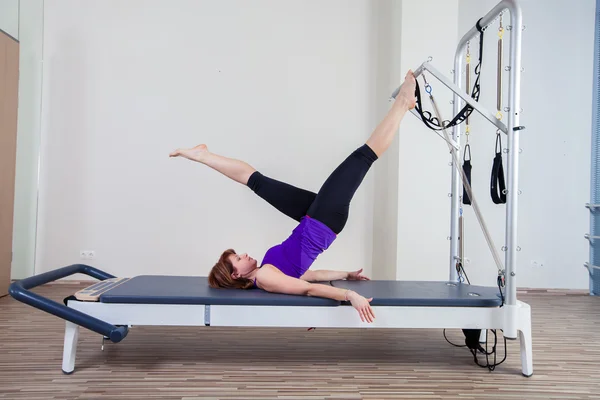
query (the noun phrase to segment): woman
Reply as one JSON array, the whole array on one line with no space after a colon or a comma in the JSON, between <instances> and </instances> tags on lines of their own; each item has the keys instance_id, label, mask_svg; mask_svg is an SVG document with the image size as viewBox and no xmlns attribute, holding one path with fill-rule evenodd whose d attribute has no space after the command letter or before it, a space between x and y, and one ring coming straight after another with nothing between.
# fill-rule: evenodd
<instances>
[{"instance_id":1,"label":"woman","mask_svg":"<svg viewBox=\"0 0 600 400\"><path fill-rule=\"evenodd\" d=\"M389 147L406 112L415 106L415 76L409 70L391 109L364 144L351 153L331 174L316 194L264 176L250 165L242 161L228 158L209 152L207 146L202 144L190 149L179 149L171 153L171 158L180 156L206 165L234 180L245 185L280 211L299 222L297 226L286 240L268 250L259 266L256 260L246 254L238 254L232 249L226 250L209 273L209 282L212 287L235 288L245 289L257 287L270 292L289 294L315 296L350 302L358 312L362 321L373 322L375 316L369 303L372 299L367 299L355 292L315 282L342 279L368 279L361 274L362 270L351 272L316 270L308 270L318 255L328 248L342 230L347 220L351 199L371 166Z\"/></svg>"}]
</instances>

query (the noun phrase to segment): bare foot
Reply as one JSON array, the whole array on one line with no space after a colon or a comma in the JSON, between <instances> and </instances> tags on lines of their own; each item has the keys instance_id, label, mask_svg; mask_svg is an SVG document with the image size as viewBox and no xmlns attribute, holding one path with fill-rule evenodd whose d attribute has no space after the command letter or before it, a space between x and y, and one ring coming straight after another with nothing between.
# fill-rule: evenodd
<instances>
[{"instance_id":1,"label":"bare foot","mask_svg":"<svg viewBox=\"0 0 600 400\"><path fill-rule=\"evenodd\" d=\"M207 145L201 144L189 149L178 149L170 153L169 157L177 157L181 156L188 159L193 161L202 162L204 156L208 154L208 150Z\"/></svg>"},{"instance_id":2,"label":"bare foot","mask_svg":"<svg viewBox=\"0 0 600 400\"><path fill-rule=\"evenodd\" d=\"M409 109L415 108L416 102L415 92L416 88L416 79L412 70L409 70L405 76L405 80L402 84L398 95L396 98L400 98L405 100Z\"/></svg>"}]
</instances>

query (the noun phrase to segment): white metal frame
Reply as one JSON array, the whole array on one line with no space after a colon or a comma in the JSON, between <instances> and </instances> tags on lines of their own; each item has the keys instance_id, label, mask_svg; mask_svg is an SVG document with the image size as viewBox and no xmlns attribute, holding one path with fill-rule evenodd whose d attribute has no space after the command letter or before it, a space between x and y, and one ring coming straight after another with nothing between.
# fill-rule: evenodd
<instances>
[{"instance_id":1,"label":"white metal frame","mask_svg":"<svg viewBox=\"0 0 600 400\"><path fill-rule=\"evenodd\" d=\"M499 3L479 21L481 27L486 27L490 24L502 13L508 10L510 14L511 24L509 44L510 52L508 69L509 73L508 100L508 118L507 125L496 119L491 113L470 97L465 94L465 90L462 86L462 74L465 50L468 42L479 34L479 30L474 26L462 37L456 49L454 63L454 79L452 83L427 62L415 70L416 77L425 70L429 71L453 92L453 111L456 115L466 102L500 130L508 136L507 152L508 156L507 171L507 193L505 231L505 253L507 305L512 306L516 305L516 279L517 225L518 191L519 144L520 92L521 70L522 12L517 0L504 0ZM451 281L458 281L455 265L459 252L459 228L461 181L460 176L457 170L460 166L455 166L452 171L451 240L449 266ZM453 127L452 133L453 147L460 148L461 124ZM507 332L509 336L517 336L511 327ZM391 96L396 97L399 88Z\"/></svg>"},{"instance_id":2,"label":"white metal frame","mask_svg":"<svg viewBox=\"0 0 600 400\"><path fill-rule=\"evenodd\" d=\"M428 64L423 65L454 92L454 114L458 112L466 101L508 136L507 192L505 245L506 287L506 304L502 307L399 307L373 306L377 318L373 324L362 323L351 306L322 307L187 305L150 304L114 304L72 301L68 301L68 306L115 325L153 325L210 326L364 328L502 329L507 339L520 339L520 345L523 376L533 375L532 356L531 314L530 306L516 299L517 208L518 186L521 49L522 15L516 0L503 0L480 20L480 25L486 27L507 8L511 16L509 71L508 121L506 126L490 117L490 113L463 93L461 78L462 65L467 42L480 33L475 26L462 38L456 50L454 66L454 83L450 82ZM459 223L461 183L458 171L459 165L452 169L452 199L450 261L450 281L456 282L458 278L455 265L459 252ZM70 374L74 369L79 326L67 321L64 342L63 371ZM460 126L455 126L452 133L453 147L460 148Z\"/></svg>"},{"instance_id":3,"label":"white metal frame","mask_svg":"<svg viewBox=\"0 0 600 400\"><path fill-rule=\"evenodd\" d=\"M466 102L508 137L507 152L508 156L507 171L505 238L506 294L506 304L513 307L516 303L516 277L517 229L519 144L519 135L521 128L519 124L521 110L520 103L522 21L522 12L517 0L503 0L478 21L480 26L485 29L500 15L507 10L510 14L510 52L508 69L509 73L508 98L508 120L506 125L476 101L465 94L466 88L462 88L462 74L465 50L468 42L480 33L475 25L461 39L456 49L454 63L454 82L449 80L427 61L414 70L416 78L427 70L453 92L453 114L457 114ZM450 281L457 281L456 261L459 256L459 229L461 180L456 164L452 171L450 256L449 261ZM452 137L450 145L456 149L460 148L461 123L452 127ZM515 338L516 332L509 325L507 335ZM395 98L401 88L397 88L390 97ZM410 111L419 118L421 117L415 110ZM589 208L598 206L587 204Z\"/></svg>"},{"instance_id":4,"label":"white metal frame","mask_svg":"<svg viewBox=\"0 0 600 400\"><path fill-rule=\"evenodd\" d=\"M508 116L506 125L492 119L489 111L465 94L466 89L462 85L462 74L465 50L468 42L480 33L476 25L462 37L456 49L454 63L454 79L452 83L427 62L415 70L415 75L427 70L453 92L453 111L455 115L461 110L465 101L507 135L507 174L506 197L505 242L503 248L505 255L504 273L506 285L505 301L508 312L504 333L507 338L515 339L517 335L517 314L516 307L518 303L516 294L517 258L518 247L517 242L518 197L519 191L518 175L519 161L519 135L522 128L519 124L521 110L520 103L521 68L522 12L517 0L502 0L494 8L478 21L481 28L486 28L499 16L508 10L511 22L509 39L510 51L508 69L509 73L508 86ZM451 204L449 273L450 281L454 282L458 281L456 263L460 256L460 200L462 191L459 165L453 165L451 181ZM452 127L452 146L456 149L460 148L461 123ZM399 87L391 96L395 98L399 91Z\"/></svg>"},{"instance_id":5,"label":"white metal frame","mask_svg":"<svg viewBox=\"0 0 600 400\"><path fill-rule=\"evenodd\" d=\"M519 145L519 123L521 110L520 103L521 70L522 12L517 0L503 0L498 4L480 20L480 26L486 27L490 24L502 13L507 9L510 14L511 27L509 37L510 53L509 57L508 102L508 118L505 132L508 138L507 149L507 159L506 210L505 231L506 305L510 309L517 304L516 292L517 254L518 248L517 243L518 189ZM461 181L456 166L452 173L452 205L451 228L450 271L450 281L458 280L455 264L459 253L459 228ZM479 30L474 26L460 41L455 52L454 69L454 83L458 88L462 88L462 74L464 55L468 42L479 34ZM505 333L507 337L516 337L515 318L509 318L505 327ZM464 106L459 95L465 89L454 91L454 99L453 110L455 114ZM459 145L461 125L453 127L453 140Z\"/></svg>"},{"instance_id":6,"label":"white metal frame","mask_svg":"<svg viewBox=\"0 0 600 400\"><path fill-rule=\"evenodd\" d=\"M300 306L246 306L222 305L133 304L86 302L68 300L67 306L114 325L139 326L209 326L236 327L361 328L473 329L502 329L513 312L517 315L516 325L519 335L523 376L531 376L533 372L532 357L531 315L530 306L519 301L514 311L503 307L417 307L373 306L376 317L374 323L365 323L360 320L354 308L347 305L306 307ZM66 321L62 369L66 374L74 371L79 328L76 324Z\"/></svg>"},{"instance_id":7,"label":"white metal frame","mask_svg":"<svg viewBox=\"0 0 600 400\"><path fill-rule=\"evenodd\" d=\"M510 15L510 32L509 41L510 49L508 69L509 74L508 85L508 118L506 126L483 106L466 94L466 88L462 87L462 74L465 50L469 41L479 35L479 30L476 25L462 37L456 49L454 63L454 81L450 81L427 61L414 70L416 78L426 70L453 92L453 110L454 116L460 111L466 102L508 137L507 150L508 159L507 168L505 235L505 270L503 271L506 283L505 297L506 301L506 316L503 327L504 334L507 338L515 339L523 321L519 314L524 303L518 300L516 295L517 287L516 281L517 273L517 253L520 249L517 244L518 197L519 193L518 173L519 163L519 135L523 127L519 125L521 109L520 104L522 32L523 28L522 12L517 0L502 0L490 11L478 21L480 27L485 29L499 16L507 10ZM451 181L451 204L449 278L453 282L459 281L455 263L461 257L460 217L461 211L460 200L462 188L458 164L453 167ZM461 124L452 127L451 145L456 150L460 149ZM596 204L587 204L588 209L600 207ZM392 95L394 99L399 91L399 87ZM586 268L597 268L586 263ZM420 117L416 111L412 110L415 116ZM531 323L530 318L527 323Z\"/></svg>"}]
</instances>

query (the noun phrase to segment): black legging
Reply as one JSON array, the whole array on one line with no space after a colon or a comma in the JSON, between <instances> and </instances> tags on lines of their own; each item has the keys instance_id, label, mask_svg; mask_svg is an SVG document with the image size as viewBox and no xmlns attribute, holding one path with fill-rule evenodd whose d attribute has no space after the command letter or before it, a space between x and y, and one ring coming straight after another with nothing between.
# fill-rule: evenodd
<instances>
[{"instance_id":1,"label":"black legging","mask_svg":"<svg viewBox=\"0 0 600 400\"><path fill-rule=\"evenodd\" d=\"M297 221L307 215L325 224L338 235L345 225L348 218L350 203L355 192L362 182L364 177L373 163L378 157L368 145L364 144L353 152L335 169L324 183L317 194L265 176L257 171L252 174L246 185L262 198L286 215Z\"/></svg>"}]
</instances>

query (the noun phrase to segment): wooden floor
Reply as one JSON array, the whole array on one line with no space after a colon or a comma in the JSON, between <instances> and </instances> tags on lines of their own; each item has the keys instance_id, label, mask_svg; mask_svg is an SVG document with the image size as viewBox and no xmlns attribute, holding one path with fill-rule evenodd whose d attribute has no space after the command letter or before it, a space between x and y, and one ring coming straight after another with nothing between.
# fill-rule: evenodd
<instances>
[{"instance_id":1,"label":"wooden floor","mask_svg":"<svg viewBox=\"0 0 600 400\"><path fill-rule=\"evenodd\" d=\"M75 371L71 376L61 372L64 321L7 297L0 298L0 399L255 399L600 399L600 298L580 294L524 293L518 297L532 305L534 358L534 375L529 378L522 377L518 341L508 341L508 358L493 373L476 366L469 351L446 343L441 330L330 329L230 329L207 327L134 327L123 343L108 344L101 351L101 336L81 328ZM86 285L56 284L40 288L37 292L59 301ZM457 343L462 341L461 332L453 330L446 333L449 339Z\"/></svg>"}]
</instances>

